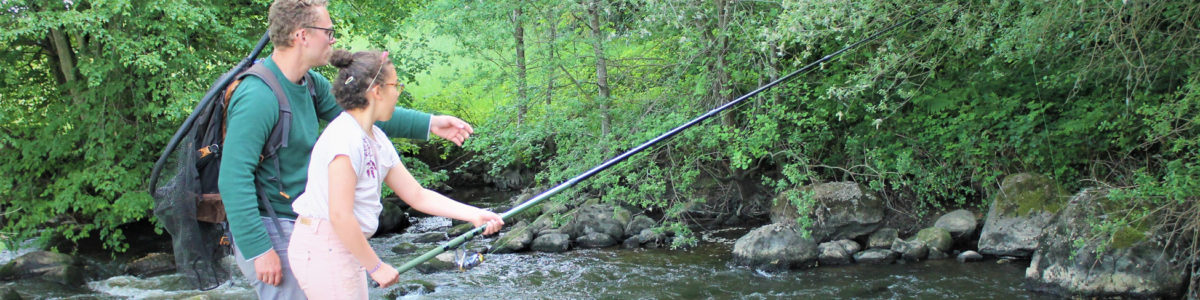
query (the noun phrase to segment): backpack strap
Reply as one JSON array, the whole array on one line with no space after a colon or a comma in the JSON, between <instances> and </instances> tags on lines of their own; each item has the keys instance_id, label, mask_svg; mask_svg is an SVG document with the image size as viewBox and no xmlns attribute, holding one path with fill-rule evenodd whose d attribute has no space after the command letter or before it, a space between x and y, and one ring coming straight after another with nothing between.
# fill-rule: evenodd
<instances>
[{"instance_id":1,"label":"backpack strap","mask_svg":"<svg viewBox=\"0 0 1200 300\"><path fill-rule=\"evenodd\" d=\"M282 182L279 177L280 173L278 153L279 149L287 146L292 120L292 113L289 101L278 80L272 71L260 63L246 70L240 77L249 76L256 76L266 83L276 97L279 105L279 117L266 142L263 149L262 160L270 158L274 161L275 175L266 179L277 184L280 194L286 198L291 198L283 190ZM259 201L273 221L276 230L282 237L283 231L276 213L269 201L268 196L262 186L256 180L256 185Z\"/></svg>"}]
</instances>

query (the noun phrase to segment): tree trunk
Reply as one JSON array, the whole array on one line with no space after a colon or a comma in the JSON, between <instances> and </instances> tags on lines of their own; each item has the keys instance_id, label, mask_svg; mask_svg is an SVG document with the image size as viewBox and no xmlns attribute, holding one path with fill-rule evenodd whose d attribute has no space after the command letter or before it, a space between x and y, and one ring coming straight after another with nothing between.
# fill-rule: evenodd
<instances>
[{"instance_id":1,"label":"tree trunk","mask_svg":"<svg viewBox=\"0 0 1200 300\"><path fill-rule=\"evenodd\" d=\"M731 9L727 0L718 0L714 2L717 10L717 24L715 32L715 56L716 60L711 70L713 75L710 90L710 98L712 102L708 107L714 107L728 101L728 96L730 76L726 69L727 60L726 57L729 49L728 34L728 29ZM722 114L722 123L726 126L732 125L734 114Z\"/></svg>"},{"instance_id":2,"label":"tree trunk","mask_svg":"<svg viewBox=\"0 0 1200 300\"><path fill-rule=\"evenodd\" d=\"M72 48L64 32L58 29L50 29L50 39L56 55L58 59L57 63L62 76L65 80L65 84L72 99L72 102L77 102L81 100L78 89L78 78L75 71L75 65Z\"/></svg>"},{"instance_id":3,"label":"tree trunk","mask_svg":"<svg viewBox=\"0 0 1200 300\"><path fill-rule=\"evenodd\" d=\"M596 63L597 83L599 91L600 111L602 115L602 121L601 128L603 136L609 136L611 128L611 120L609 111L610 91L607 79L608 75L606 63L603 48L603 41L604 37L600 25L599 17L600 13L601 0L593 0L589 8L590 22L593 38L593 46L596 58Z\"/></svg>"},{"instance_id":4,"label":"tree trunk","mask_svg":"<svg viewBox=\"0 0 1200 300\"><path fill-rule=\"evenodd\" d=\"M515 25L514 32L517 71L518 79L518 93L517 104L518 108L517 125L521 124L528 108L527 93L526 60L525 54L524 35L524 30L522 20L522 8L518 7L513 10L512 19Z\"/></svg>"},{"instance_id":5,"label":"tree trunk","mask_svg":"<svg viewBox=\"0 0 1200 300\"><path fill-rule=\"evenodd\" d=\"M549 32L548 49L549 62L547 66L548 71L546 93L546 105L550 105L552 102L552 98L553 90L556 78L556 65L557 67L556 54L557 28L558 18L558 9L552 8L548 18L549 27L548 34Z\"/></svg>"}]
</instances>

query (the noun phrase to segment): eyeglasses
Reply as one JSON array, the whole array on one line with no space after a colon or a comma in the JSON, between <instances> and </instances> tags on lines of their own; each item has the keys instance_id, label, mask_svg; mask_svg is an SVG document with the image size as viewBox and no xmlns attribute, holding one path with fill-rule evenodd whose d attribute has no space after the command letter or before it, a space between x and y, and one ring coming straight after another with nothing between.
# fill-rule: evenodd
<instances>
[{"instance_id":1,"label":"eyeglasses","mask_svg":"<svg viewBox=\"0 0 1200 300\"><path fill-rule=\"evenodd\" d=\"M327 37L331 40L335 38L336 33L335 29L331 27L329 28L320 27L314 26L303 26L303 28L320 30L324 31L327 35Z\"/></svg>"},{"instance_id":2,"label":"eyeglasses","mask_svg":"<svg viewBox=\"0 0 1200 300\"><path fill-rule=\"evenodd\" d=\"M406 86L402 83L396 82L398 83L385 83L381 85L388 86L395 86L397 89L397 93L402 93L405 87Z\"/></svg>"}]
</instances>

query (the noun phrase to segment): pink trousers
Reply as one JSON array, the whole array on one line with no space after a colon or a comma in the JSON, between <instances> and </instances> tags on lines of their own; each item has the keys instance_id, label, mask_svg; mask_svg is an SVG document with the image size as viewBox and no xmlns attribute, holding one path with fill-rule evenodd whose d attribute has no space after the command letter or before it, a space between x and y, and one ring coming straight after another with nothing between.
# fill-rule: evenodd
<instances>
[{"instance_id":1,"label":"pink trousers","mask_svg":"<svg viewBox=\"0 0 1200 300\"><path fill-rule=\"evenodd\" d=\"M302 290L309 299L368 299L367 281L365 270L338 238L329 221L316 218L302 217L297 220L288 249L290 256L290 265Z\"/></svg>"}]
</instances>

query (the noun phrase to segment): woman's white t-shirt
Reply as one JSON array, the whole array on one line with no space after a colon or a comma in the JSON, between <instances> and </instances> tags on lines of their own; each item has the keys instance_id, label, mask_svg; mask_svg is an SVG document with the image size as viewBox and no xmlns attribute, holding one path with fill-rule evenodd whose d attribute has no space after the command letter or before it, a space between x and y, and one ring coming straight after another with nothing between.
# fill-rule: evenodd
<instances>
[{"instance_id":1,"label":"woman's white t-shirt","mask_svg":"<svg viewBox=\"0 0 1200 300\"><path fill-rule=\"evenodd\" d=\"M351 115L344 112L329 123L316 142L311 154L305 191L293 203L293 210L299 215L329 220L329 164L339 155L348 156L357 178L354 195L353 211L362 231L369 237L375 232L378 226L378 218L383 208L380 198L383 180L392 167L402 167L397 151L386 135L379 127L371 126L374 139L368 138L367 134Z\"/></svg>"}]
</instances>

